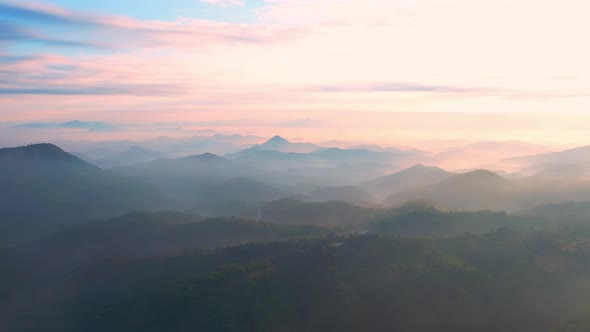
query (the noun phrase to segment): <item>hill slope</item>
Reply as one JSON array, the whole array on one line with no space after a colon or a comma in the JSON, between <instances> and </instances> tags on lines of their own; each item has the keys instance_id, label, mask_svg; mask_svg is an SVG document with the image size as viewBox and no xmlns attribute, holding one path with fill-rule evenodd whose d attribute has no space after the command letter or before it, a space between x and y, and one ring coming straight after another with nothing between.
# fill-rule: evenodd
<instances>
[{"instance_id":1,"label":"hill slope","mask_svg":"<svg viewBox=\"0 0 590 332\"><path fill-rule=\"evenodd\" d=\"M527 216L540 217L552 220L574 220L587 221L590 217L590 202L582 202L568 201L570 202L556 203L550 203L537 206L518 213L520 215Z\"/></svg>"},{"instance_id":2,"label":"hill slope","mask_svg":"<svg viewBox=\"0 0 590 332\"><path fill-rule=\"evenodd\" d=\"M430 185L449 178L454 174L440 168L418 164L412 167L393 174L370 181L360 185L366 190L382 197L412 189L418 188Z\"/></svg>"},{"instance_id":3,"label":"hill slope","mask_svg":"<svg viewBox=\"0 0 590 332\"><path fill-rule=\"evenodd\" d=\"M587 331L590 291L587 286L590 269L590 257L584 249L588 242L587 234L579 241L568 239L567 233L549 233L501 231L482 236L465 236L447 239L417 239L358 236L318 240L249 245L206 253L193 253L172 258L141 261L111 261L78 271L45 291L44 302L35 310L27 310L26 331L60 332L127 331L159 332L164 331L310 331L397 331L420 332L442 331L531 332L567 331L578 332ZM0 331L20 330L5 319Z\"/></svg>"},{"instance_id":4,"label":"hill slope","mask_svg":"<svg viewBox=\"0 0 590 332\"><path fill-rule=\"evenodd\" d=\"M547 224L542 220L509 215L503 212L481 211L474 212L452 211L440 211L435 206L409 204L393 211L393 215L386 217L379 221L368 226L368 230L372 233L383 235L410 236L426 237L435 236L453 236L462 235L466 233L475 234L482 234L504 228L524 229L532 227L539 227Z\"/></svg>"},{"instance_id":5,"label":"hill slope","mask_svg":"<svg viewBox=\"0 0 590 332\"><path fill-rule=\"evenodd\" d=\"M147 184L120 176L91 165L51 144L38 144L22 147L0 149L0 241L15 242L26 240L54 231L60 227L92 218L112 216L137 209L155 209L166 206L170 201Z\"/></svg>"},{"instance_id":6,"label":"hill slope","mask_svg":"<svg viewBox=\"0 0 590 332\"><path fill-rule=\"evenodd\" d=\"M286 198L263 205L260 211L260 219L266 221L274 222L282 224L300 224L323 225L336 225L340 226L349 225L358 225L373 219L383 211L375 209L357 206L349 203L340 201L318 202L305 202L291 198Z\"/></svg>"},{"instance_id":7,"label":"hill slope","mask_svg":"<svg viewBox=\"0 0 590 332\"><path fill-rule=\"evenodd\" d=\"M517 179L508 179L490 171L479 170L472 172L456 175L448 179L430 186L393 195L386 199L386 203L390 205L398 205L410 201L425 199L439 203L451 209L464 210L472 210L518 211L530 208L540 204L570 200L590 201L590 182L576 181L570 181L559 179L551 179L532 177Z\"/></svg>"},{"instance_id":8,"label":"hill slope","mask_svg":"<svg viewBox=\"0 0 590 332\"><path fill-rule=\"evenodd\" d=\"M76 225L25 246L15 248L16 256L23 262L27 262L31 269L39 273L52 275L66 272L77 267L106 259L121 259L158 257L179 254L186 250L205 249L229 246L252 242L275 241L299 237L310 237L328 234L329 230L311 226L284 226L257 222L236 218L213 218L202 220L196 216L173 212L148 213L144 212L133 212L112 219L97 221Z\"/></svg>"},{"instance_id":9,"label":"hill slope","mask_svg":"<svg viewBox=\"0 0 590 332\"><path fill-rule=\"evenodd\" d=\"M375 198L371 194L359 187L353 186L341 186L339 187L320 187L306 194L305 196L312 201L320 202L333 201L344 201L352 204L365 205L375 202Z\"/></svg>"},{"instance_id":10,"label":"hill slope","mask_svg":"<svg viewBox=\"0 0 590 332\"><path fill-rule=\"evenodd\" d=\"M505 161L510 163L527 165L536 164L543 164L547 163L552 164L585 163L590 163L590 146L582 146L584 147L579 147L562 151L540 154L517 157L506 159Z\"/></svg>"}]
</instances>

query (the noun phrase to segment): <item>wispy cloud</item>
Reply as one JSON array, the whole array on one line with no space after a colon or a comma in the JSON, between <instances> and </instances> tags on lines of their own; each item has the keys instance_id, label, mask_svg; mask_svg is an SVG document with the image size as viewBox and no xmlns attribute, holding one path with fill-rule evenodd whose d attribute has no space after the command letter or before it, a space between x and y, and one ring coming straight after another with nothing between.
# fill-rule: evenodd
<instances>
[{"instance_id":1,"label":"wispy cloud","mask_svg":"<svg viewBox=\"0 0 590 332\"><path fill-rule=\"evenodd\" d=\"M283 121L278 122L273 125L277 127L288 128L318 127L325 125L325 122L318 121L308 118L304 118L302 119L298 119Z\"/></svg>"},{"instance_id":2,"label":"wispy cloud","mask_svg":"<svg viewBox=\"0 0 590 332\"><path fill-rule=\"evenodd\" d=\"M342 135L358 135L357 131L383 136L392 135L387 122L403 122L396 117L381 119L379 115L400 112L464 113L529 112L560 114L566 112L586 112L590 101L590 66L586 66L590 53L579 31L590 30L590 21L586 18L590 5L587 0L540 1L536 0L422 0L402 1L380 0L277 0L253 1L230 9L208 8L198 15L214 15L219 20L189 17L146 20L116 15L73 10L18 0L0 1L0 118L12 121L82 119L98 119L106 121L185 122L201 121L197 125L246 129L278 126L296 136L325 134L322 130L334 122L347 131ZM432 132L449 117L427 116L436 120L426 130ZM227 13L228 20L248 16L248 24L220 20ZM491 122L494 117L486 117L486 126L501 128L505 122ZM423 118L402 127L421 126ZM219 6L238 3L210 0ZM373 120L360 130L358 122ZM92 8L94 1L83 7ZM193 0L195 7L204 7ZM453 126L452 134L460 132Z\"/></svg>"},{"instance_id":3,"label":"wispy cloud","mask_svg":"<svg viewBox=\"0 0 590 332\"><path fill-rule=\"evenodd\" d=\"M128 17L99 15L65 10L60 8L28 4L0 3L0 17L4 19L0 33L0 40L15 42L35 40L46 42L53 46L81 46L120 49L148 49L159 48L190 49L207 47L219 43L234 43L257 44L274 43L292 39L303 31L292 27L283 27L267 24L237 24L179 17L176 21L140 21ZM62 38L63 30L51 31L52 35L44 35L32 28L38 24L43 24L51 26L75 26L83 29L74 35L77 39ZM229 1L215 1L215 4L224 5L236 4L235 0ZM21 21L30 22L30 26L23 27ZM101 43L89 43L88 40L101 40Z\"/></svg>"},{"instance_id":4,"label":"wispy cloud","mask_svg":"<svg viewBox=\"0 0 590 332\"><path fill-rule=\"evenodd\" d=\"M213 5L214 5L222 7L237 6L242 6L245 4L243 0L199 0L199 1Z\"/></svg>"},{"instance_id":5,"label":"wispy cloud","mask_svg":"<svg viewBox=\"0 0 590 332\"><path fill-rule=\"evenodd\" d=\"M97 43L79 40L72 40L53 38L45 35L29 27L22 24L0 23L0 42L11 42L16 43L25 41L26 42L34 42L44 46L67 47L75 47L97 49L107 48L107 46Z\"/></svg>"},{"instance_id":6,"label":"wispy cloud","mask_svg":"<svg viewBox=\"0 0 590 332\"><path fill-rule=\"evenodd\" d=\"M433 85L412 83L400 82L377 82L373 83L347 84L341 84L314 86L308 87L308 91L334 92L346 93L355 92L415 92L438 93L459 93L463 94L472 93L496 93L500 90L491 88L468 87L449 85Z\"/></svg>"},{"instance_id":7,"label":"wispy cloud","mask_svg":"<svg viewBox=\"0 0 590 332\"><path fill-rule=\"evenodd\" d=\"M67 11L60 8L36 3L22 3L0 2L0 16L6 18L4 19L17 18L27 20L44 22L52 24L64 24L87 25L103 25L98 20L92 19L87 15L79 16L73 15Z\"/></svg>"},{"instance_id":8,"label":"wispy cloud","mask_svg":"<svg viewBox=\"0 0 590 332\"><path fill-rule=\"evenodd\" d=\"M178 94L180 92L173 87L168 86L148 85L130 85L126 86L120 85L98 85L90 87L63 87L56 86L32 88L19 87L15 88L6 88L0 87L0 95L87 95L135 95L139 96L164 95Z\"/></svg>"},{"instance_id":9,"label":"wispy cloud","mask_svg":"<svg viewBox=\"0 0 590 332\"><path fill-rule=\"evenodd\" d=\"M104 122L94 122L74 120L73 121L63 122L65 123L49 122L38 122L26 123L18 124L11 127L16 128L41 129L82 129L86 130L90 132L106 132L119 131L124 130L122 126L110 123Z\"/></svg>"}]
</instances>

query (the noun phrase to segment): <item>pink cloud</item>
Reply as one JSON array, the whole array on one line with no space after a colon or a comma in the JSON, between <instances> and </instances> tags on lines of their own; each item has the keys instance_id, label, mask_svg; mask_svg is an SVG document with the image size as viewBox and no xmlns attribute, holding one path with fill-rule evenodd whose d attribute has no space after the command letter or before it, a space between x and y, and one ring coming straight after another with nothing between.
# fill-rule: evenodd
<instances>
[{"instance_id":1,"label":"pink cloud","mask_svg":"<svg viewBox=\"0 0 590 332\"><path fill-rule=\"evenodd\" d=\"M432 0L267 0L254 23L240 24L185 18L169 21L145 21L113 15L98 15L42 6L24 6L54 24L72 25L73 37L103 43L104 53L62 56L47 54L60 51L45 49L33 56L0 54L0 105L0 121L42 118L68 120L73 118L114 121L237 121L246 117L256 120L267 119L279 124L294 119L313 119L323 124L335 119L348 135L386 137L394 132L410 135L425 135L447 127L447 136L496 135L509 117L493 122L493 116L483 114L531 112L546 119L537 128L561 121L558 116L541 115L547 113L586 112L590 101L590 67L586 66L590 48L584 48L579 32L588 30L587 3L580 0L565 0L568 6L536 1ZM310 126L292 135L319 135L316 127ZM556 12L567 19L550 25ZM530 139L548 134L530 130ZM465 114L474 114L469 123L460 122ZM320 135L341 135L334 128ZM520 119L528 126L535 115ZM552 132L568 131L565 123ZM513 132L526 133L527 128L515 127ZM462 124L455 128L450 121ZM392 124L404 124L392 129ZM56 35L54 39L69 37Z\"/></svg>"},{"instance_id":2,"label":"pink cloud","mask_svg":"<svg viewBox=\"0 0 590 332\"><path fill-rule=\"evenodd\" d=\"M161 21L155 20L147 21L137 20L129 17L113 15L99 15L91 13L72 11L57 7L33 3L18 4L0 3L0 9L10 16L18 20L20 18L42 21L48 24L61 25L84 26L85 30L81 30L76 34L68 34L69 38L74 38L71 43L77 42L98 41L103 48L122 49L133 49L174 48L175 50L186 49L202 48L219 44L266 44L282 42L291 40L305 31L301 28L285 27L274 24L238 24L181 17L174 21ZM240 0L206 0L210 3L220 5L238 4ZM46 38L60 40L62 36L55 35Z\"/></svg>"}]
</instances>

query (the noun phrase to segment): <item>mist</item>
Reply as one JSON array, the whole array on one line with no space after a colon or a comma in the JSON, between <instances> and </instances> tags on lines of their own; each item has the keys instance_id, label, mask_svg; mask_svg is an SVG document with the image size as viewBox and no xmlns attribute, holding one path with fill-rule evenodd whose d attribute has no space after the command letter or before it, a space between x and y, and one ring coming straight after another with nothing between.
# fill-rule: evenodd
<instances>
[{"instance_id":1,"label":"mist","mask_svg":"<svg viewBox=\"0 0 590 332\"><path fill-rule=\"evenodd\" d=\"M476 332L590 332L590 69L585 31L590 31L588 0L539 1L429 0L146 0L142 1L0 0L0 332L322 332L331 331Z\"/></svg>"}]
</instances>

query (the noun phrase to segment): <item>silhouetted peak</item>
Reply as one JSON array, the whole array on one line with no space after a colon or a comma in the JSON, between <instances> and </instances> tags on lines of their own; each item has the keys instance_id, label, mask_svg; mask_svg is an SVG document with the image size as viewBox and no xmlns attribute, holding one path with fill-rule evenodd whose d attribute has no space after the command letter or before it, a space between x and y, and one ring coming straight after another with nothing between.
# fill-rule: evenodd
<instances>
[{"instance_id":1,"label":"silhouetted peak","mask_svg":"<svg viewBox=\"0 0 590 332\"><path fill-rule=\"evenodd\" d=\"M277 135L266 141L263 145L275 145L286 144L290 143L290 142L278 135Z\"/></svg>"},{"instance_id":2,"label":"silhouetted peak","mask_svg":"<svg viewBox=\"0 0 590 332\"><path fill-rule=\"evenodd\" d=\"M78 158L64 151L56 145L48 143L44 143L40 144L35 144L12 148L4 148L0 149L0 159L23 160L39 161L46 160L79 160Z\"/></svg>"}]
</instances>

